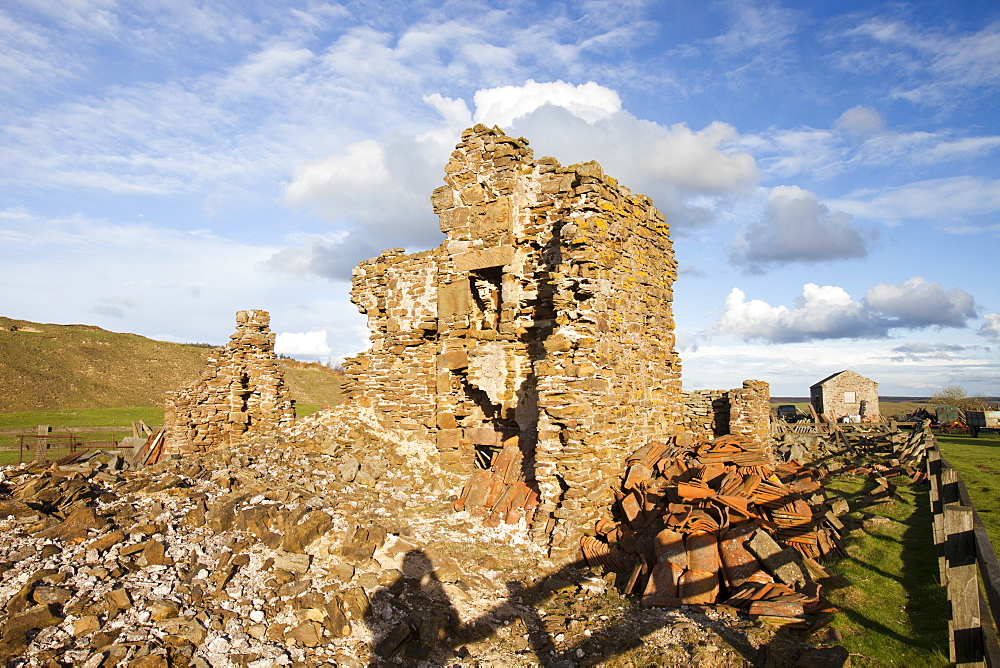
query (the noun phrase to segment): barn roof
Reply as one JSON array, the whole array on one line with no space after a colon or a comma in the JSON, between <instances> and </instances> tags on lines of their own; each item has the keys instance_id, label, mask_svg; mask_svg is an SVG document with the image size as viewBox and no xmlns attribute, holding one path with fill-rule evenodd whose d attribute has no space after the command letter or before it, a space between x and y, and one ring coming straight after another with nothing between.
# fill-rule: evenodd
<instances>
[{"instance_id":1,"label":"barn roof","mask_svg":"<svg viewBox=\"0 0 1000 668\"><path fill-rule=\"evenodd\" d=\"M830 375L809 387L812 389L823 385L832 379L843 374L852 374L860 378L869 382L876 383L870 379L860 375L850 370L843 370Z\"/></svg>"}]
</instances>

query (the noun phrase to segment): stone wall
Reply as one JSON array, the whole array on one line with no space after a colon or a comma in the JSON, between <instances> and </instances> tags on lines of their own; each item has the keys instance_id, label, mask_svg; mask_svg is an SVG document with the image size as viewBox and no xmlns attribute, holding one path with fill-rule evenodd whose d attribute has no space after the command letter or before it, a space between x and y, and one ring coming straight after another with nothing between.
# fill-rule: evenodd
<instances>
[{"instance_id":1,"label":"stone wall","mask_svg":"<svg viewBox=\"0 0 1000 668\"><path fill-rule=\"evenodd\" d=\"M502 444L517 444L523 478L539 495L533 535L557 556L575 557L580 538L603 507L610 505L619 462L647 439L677 434L681 430L680 361L673 347L672 286L677 270L666 223L647 197L631 193L592 161L563 168L554 158L535 159L526 141L480 125L465 132L445 169L445 184L430 197L446 239L437 250L407 256L395 249L357 266L351 298L368 317L372 348L345 362L351 398L380 409L383 419L396 425L429 428L435 432L442 467L467 476L478 465L488 467Z\"/></svg>"},{"instance_id":2,"label":"stone wall","mask_svg":"<svg viewBox=\"0 0 1000 668\"><path fill-rule=\"evenodd\" d=\"M766 382L757 380L745 380L741 388L726 390L699 390L683 393L683 412L682 423L684 431L697 437L712 438L728 434L747 436L754 447L769 451L770 441L770 401L769 386Z\"/></svg>"},{"instance_id":3,"label":"stone wall","mask_svg":"<svg viewBox=\"0 0 1000 668\"><path fill-rule=\"evenodd\" d=\"M771 442L770 431L770 401L769 384L759 380L745 380L741 389L730 390L730 433L748 437L753 445L759 448L768 450Z\"/></svg>"},{"instance_id":4,"label":"stone wall","mask_svg":"<svg viewBox=\"0 0 1000 668\"><path fill-rule=\"evenodd\" d=\"M696 390L682 393L683 405L683 413L682 417L683 431L698 437L709 439L729 433L730 408L729 401L729 390Z\"/></svg>"},{"instance_id":5,"label":"stone wall","mask_svg":"<svg viewBox=\"0 0 1000 668\"><path fill-rule=\"evenodd\" d=\"M166 453L185 454L230 442L245 433L266 432L291 422L295 416L293 402L289 399L282 372L274 353L275 336L269 329L270 314L265 310L249 310L236 313L237 329L218 356L209 358L200 379L187 387L167 394L164 415Z\"/></svg>"}]
</instances>

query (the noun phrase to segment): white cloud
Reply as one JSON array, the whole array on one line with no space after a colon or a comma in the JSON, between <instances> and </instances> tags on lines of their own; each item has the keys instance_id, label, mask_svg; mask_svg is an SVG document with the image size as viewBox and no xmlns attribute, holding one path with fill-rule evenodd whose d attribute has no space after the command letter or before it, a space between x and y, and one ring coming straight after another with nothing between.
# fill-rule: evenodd
<instances>
[{"instance_id":1,"label":"white cloud","mask_svg":"<svg viewBox=\"0 0 1000 668\"><path fill-rule=\"evenodd\" d=\"M742 56L748 52L758 55L761 50L779 48L797 32L800 15L798 11L776 6L760 6L755 4L742 2L729 2L724 4L732 15L730 28L724 33L708 41L713 48L721 48L724 53L731 56Z\"/></svg>"},{"instance_id":2,"label":"white cloud","mask_svg":"<svg viewBox=\"0 0 1000 668\"><path fill-rule=\"evenodd\" d=\"M958 106L965 97L977 94L984 89L995 89L1000 82L1000 22L992 23L975 32L962 32L950 27L921 28L901 21L879 17L860 21L839 35L830 37L846 44L840 64L847 69L866 71L876 69L888 74L898 82L891 89L891 95L917 103L951 108Z\"/></svg>"},{"instance_id":3,"label":"white cloud","mask_svg":"<svg viewBox=\"0 0 1000 668\"><path fill-rule=\"evenodd\" d=\"M734 247L733 261L755 271L767 265L824 261L866 257L868 241L862 233L852 226L851 216L842 212L832 211L820 202L814 194L795 186L777 186L769 191L763 219L738 235Z\"/></svg>"},{"instance_id":4,"label":"white cloud","mask_svg":"<svg viewBox=\"0 0 1000 668\"><path fill-rule=\"evenodd\" d=\"M880 220L892 224L908 219L934 219L948 223L961 223L963 229L968 230L974 226L978 217L994 214L1000 209L1000 179L990 179L967 176L961 176L914 182L895 188L876 190L871 189L854 192L843 198L831 201L830 205L859 217Z\"/></svg>"},{"instance_id":5,"label":"white cloud","mask_svg":"<svg viewBox=\"0 0 1000 668\"><path fill-rule=\"evenodd\" d=\"M591 81L577 86L561 81L539 83L530 79L522 86L507 86L477 91L474 96L475 111L475 122L506 127L511 125L518 119L546 105L552 105L566 109L575 116L591 123L608 118L621 110L621 100L616 92Z\"/></svg>"},{"instance_id":6,"label":"white cloud","mask_svg":"<svg viewBox=\"0 0 1000 668\"><path fill-rule=\"evenodd\" d=\"M744 291L734 287L726 298L723 314L709 332L716 334L735 334L748 341L753 340L775 343L799 342L828 339L870 339L885 338L894 330L914 330L932 327L966 327L968 320L976 316L973 296L958 288L946 290L938 283L929 283L920 277L914 277L897 285L881 283L868 290L863 300L855 301L841 287L807 284L791 309L782 305L773 306L761 300L747 300Z\"/></svg>"},{"instance_id":7,"label":"white cloud","mask_svg":"<svg viewBox=\"0 0 1000 668\"><path fill-rule=\"evenodd\" d=\"M470 119L493 123L507 119L507 133L531 137L536 156L553 154L566 165L596 158L609 173L636 191L650 195L676 228L708 217L703 201L747 192L757 179L756 165L751 155L730 148L740 139L734 127L716 121L697 131L682 123L666 126L638 119L621 109L617 92L591 82L577 87L564 82L538 83L530 80L523 85L480 90L474 95L475 111L470 113L465 101L436 94L425 96L424 102L441 114L440 124L417 135L393 134L380 141L366 140L352 144L322 159L299 167L284 191L285 201L294 206L308 209L349 231L345 238L333 240L314 237L299 247L285 249L274 258L273 266L289 270L303 270L322 276L347 276L355 263L388 247L429 248L443 240L429 205L430 192L442 182L443 169L459 135Z\"/></svg>"},{"instance_id":8,"label":"white cloud","mask_svg":"<svg viewBox=\"0 0 1000 668\"><path fill-rule=\"evenodd\" d=\"M441 183L444 168L455 139L455 132L443 133L425 133L421 138L394 136L379 142L368 140L349 145L342 151L296 169L293 181L285 186L284 200L295 207L307 208L323 218L344 228L338 238L311 236L303 245L284 249L271 260L272 265L286 271L305 268L308 275L332 278L348 276L356 263L390 247L428 248L438 245L443 238L429 202L430 192Z\"/></svg>"},{"instance_id":9,"label":"white cloud","mask_svg":"<svg viewBox=\"0 0 1000 668\"><path fill-rule=\"evenodd\" d=\"M290 332L281 332L276 335L275 352L278 354L298 358L302 357L315 359L331 357L332 350L327 341L328 333L324 330L298 333Z\"/></svg>"},{"instance_id":10,"label":"white cloud","mask_svg":"<svg viewBox=\"0 0 1000 668\"><path fill-rule=\"evenodd\" d=\"M926 73L931 75L931 80L912 87L902 85L895 90L897 96L916 102L943 103L949 93L957 89L972 89L997 86L1000 81L1000 22L991 24L976 33L959 36L943 34L929 35L916 43L931 57Z\"/></svg>"},{"instance_id":11,"label":"white cloud","mask_svg":"<svg viewBox=\"0 0 1000 668\"><path fill-rule=\"evenodd\" d=\"M518 119L506 131L530 138L536 155L550 155L567 164L596 159L608 173L633 190L651 196L676 230L705 223L712 215L711 206L724 205L727 198L747 193L756 183L758 175L756 162L750 154L735 148L741 139L733 126L716 121L699 130L692 129L685 123L663 125L639 119L623 110L590 123L565 108L546 105Z\"/></svg>"},{"instance_id":12,"label":"white cloud","mask_svg":"<svg viewBox=\"0 0 1000 668\"><path fill-rule=\"evenodd\" d=\"M886 129L881 115L873 109L857 106L844 112L829 129L807 127L773 130L759 134L742 136L739 145L755 155L763 169L765 177L787 179L794 177L827 180L860 167L913 166L935 166L950 162L967 161L983 157L1000 148L1000 136L992 135L962 137L952 130L900 132Z\"/></svg>"},{"instance_id":13,"label":"white cloud","mask_svg":"<svg viewBox=\"0 0 1000 668\"><path fill-rule=\"evenodd\" d=\"M921 162L928 164L936 164L942 162L957 160L967 160L983 156L995 150L1000 148L1000 136L983 136L981 137L966 137L953 140L944 139L929 147L922 153L915 156Z\"/></svg>"},{"instance_id":14,"label":"white cloud","mask_svg":"<svg viewBox=\"0 0 1000 668\"><path fill-rule=\"evenodd\" d=\"M882 130L885 124L884 117L877 111L868 107L858 105L844 112L833 124L833 129L838 132L843 132L855 136L864 136L876 133Z\"/></svg>"},{"instance_id":15,"label":"white cloud","mask_svg":"<svg viewBox=\"0 0 1000 668\"><path fill-rule=\"evenodd\" d=\"M346 292L346 285L295 281L262 268L265 262L279 249L203 232L187 233L142 223L116 223L79 216L48 218L23 209L0 211L0 263L8 280L0 280L0 300L6 314L30 320L89 323L119 331L130 331L171 340L222 343L233 330L235 312L251 307L270 311L275 331L324 329L336 338L329 343L338 356L363 349L366 339L354 330L365 320L346 299L331 301L330 290ZM58 258L58 270L53 270L53 258Z\"/></svg>"},{"instance_id":16,"label":"white cloud","mask_svg":"<svg viewBox=\"0 0 1000 668\"><path fill-rule=\"evenodd\" d=\"M1000 313L988 313L983 316L984 323L977 332L978 335L983 337L992 342L1000 343Z\"/></svg>"},{"instance_id":17,"label":"white cloud","mask_svg":"<svg viewBox=\"0 0 1000 668\"><path fill-rule=\"evenodd\" d=\"M117 0L31 0L27 2L22 1L17 4L23 4L31 11L43 15L49 20L54 21L74 30L80 30L89 32L108 33L114 32L118 25L118 19L113 10L116 9Z\"/></svg>"},{"instance_id":18,"label":"white cloud","mask_svg":"<svg viewBox=\"0 0 1000 668\"><path fill-rule=\"evenodd\" d=\"M892 348L892 352L898 353L890 359L897 362L911 361L911 362L931 360L954 360L969 350L968 346L957 344L950 344L923 342L909 342L903 345Z\"/></svg>"},{"instance_id":19,"label":"white cloud","mask_svg":"<svg viewBox=\"0 0 1000 668\"><path fill-rule=\"evenodd\" d=\"M845 163L850 157L850 150L836 133L828 130L805 127L741 136L740 147L752 152L759 162L766 177L783 179L807 174L816 179L825 179L842 171Z\"/></svg>"},{"instance_id":20,"label":"white cloud","mask_svg":"<svg viewBox=\"0 0 1000 668\"><path fill-rule=\"evenodd\" d=\"M900 284L879 283L867 291L865 298L867 306L902 326L909 328L918 328L932 326L965 327L967 320L975 316L975 304L973 296L958 287L946 291L939 283L930 283L921 277L913 277Z\"/></svg>"},{"instance_id":21,"label":"white cloud","mask_svg":"<svg viewBox=\"0 0 1000 668\"><path fill-rule=\"evenodd\" d=\"M733 288L726 299L723 315L712 329L718 333L734 333L746 340L760 340L775 343L794 342L823 339L878 336L872 317L860 303L854 302L846 291L836 286L820 286L810 283L804 286L803 293L797 300L795 308L791 309L784 306L772 306L761 300L745 301L745 293L738 288Z\"/></svg>"}]
</instances>

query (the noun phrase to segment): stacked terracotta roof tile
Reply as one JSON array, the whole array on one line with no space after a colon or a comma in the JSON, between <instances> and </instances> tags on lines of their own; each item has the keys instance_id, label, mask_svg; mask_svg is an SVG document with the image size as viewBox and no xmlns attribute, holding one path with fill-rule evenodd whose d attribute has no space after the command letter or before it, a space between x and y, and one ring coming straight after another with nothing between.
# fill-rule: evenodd
<instances>
[{"instance_id":1,"label":"stacked terracotta roof tile","mask_svg":"<svg viewBox=\"0 0 1000 668\"><path fill-rule=\"evenodd\" d=\"M513 525L523 518L530 525L539 503L539 495L537 490L526 484L523 471L523 456L517 443L518 438L514 437L508 440L494 459L490 470L481 469L474 471L468 479L459 498L453 505L454 511L468 510L472 515L484 517L485 526L497 526L502 522Z\"/></svg>"},{"instance_id":2,"label":"stacked terracotta roof tile","mask_svg":"<svg viewBox=\"0 0 1000 668\"><path fill-rule=\"evenodd\" d=\"M730 435L697 443L690 435L648 444L628 458L626 474L614 508L614 518L598 521L595 535L585 537L580 544L589 564L621 573L626 593L641 593L643 605L724 604L757 615L795 620L826 608L819 596L820 587L809 574L824 572L815 559L841 547L837 529L842 526L825 502L817 472L791 462L775 465L744 436Z\"/></svg>"}]
</instances>

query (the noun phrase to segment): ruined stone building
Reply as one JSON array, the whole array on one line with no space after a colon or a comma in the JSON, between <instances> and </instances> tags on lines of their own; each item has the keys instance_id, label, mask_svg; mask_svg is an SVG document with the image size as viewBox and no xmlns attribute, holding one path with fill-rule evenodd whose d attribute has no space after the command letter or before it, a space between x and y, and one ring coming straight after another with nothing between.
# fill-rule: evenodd
<instances>
[{"instance_id":1,"label":"ruined stone building","mask_svg":"<svg viewBox=\"0 0 1000 668\"><path fill-rule=\"evenodd\" d=\"M169 453L186 454L216 445L227 444L235 437L248 433L263 433L292 422L295 416L293 403L289 398L282 371L274 354L275 335L269 330L270 316L266 310L247 310L236 313L237 329L226 346L217 356L209 358L199 380L185 388L168 394L165 403L165 451Z\"/></svg>"},{"instance_id":2,"label":"ruined stone building","mask_svg":"<svg viewBox=\"0 0 1000 668\"><path fill-rule=\"evenodd\" d=\"M445 185L433 191L431 202L446 238L437 249L410 254L395 248L356 266L351 299L368 317L372 346L346 362L348 403L373 409L386 426L432 436L441 468L477 481L484 499L516 495L504 522L529 517L535 542L548 547L553 558L575 560L582 538L614 504L622 464L632 452L651 441L686 433L698 438L740 433L762 447L768 437L768 384L751 380L734 390L682 393L672 310L676 265L665 219L646 196L633 194L592 161L563 168L554 158L535 159L526 141L480 125L465 131L445 169ZM199 382L168 396L165 414L167 452L187 453L288 424L295 416L277 361L267 311L239 311L236 332L218 358L210 358Z\"/></svg>"},{"instance_id":3,"label":"ruined stone building","mask_svg":"<svg viewBox=\"0 0 1000 668\"><path fill-rule=\"evenodd\" d=\"M676 265L665 219L646 196L633 194L592 162L563 167L553 158L535 159L526 141L480 125L465 132L445 168L445 185L433 191L432 204L447 238L437 249L409 255L397 248L359 265L354 271L352 299L368 317L372 348L345 362L352 400L377 408L394 425L432 431L437 441L441 466L461 474L488 465L503 442L518 443L523 477L536 485L541 500L535 518L537 538L558 549L573 550L597 507L611 505L610 483L622 458L648 439L677 432L680 412L680 361L675 350L671 301Z\"/></svg>"},{"instance_id":4,"label":"ruined stone building","mask_svg":"<svg viewBox=\"0 0 1000 668\"><path fill-rule=\"evenodd\" d=\"M832 419L839 419L845 416L859 416L866 421L881 420L879 405L878 383L850 370L844 370L827 377L810 387L810 397L812 405L819 414L825 413Z\"/></svg>"}]
</instances>

